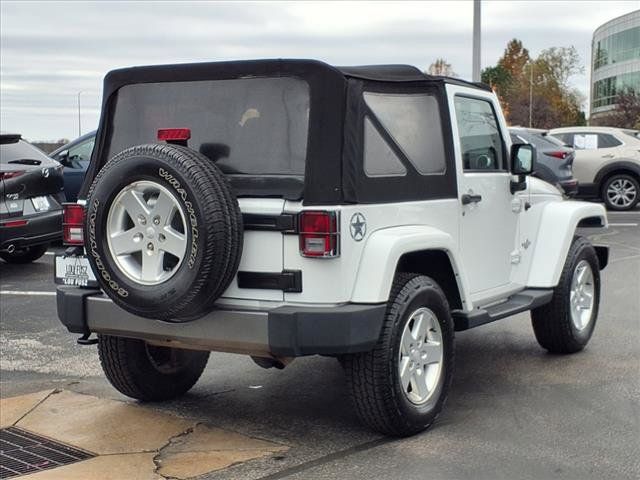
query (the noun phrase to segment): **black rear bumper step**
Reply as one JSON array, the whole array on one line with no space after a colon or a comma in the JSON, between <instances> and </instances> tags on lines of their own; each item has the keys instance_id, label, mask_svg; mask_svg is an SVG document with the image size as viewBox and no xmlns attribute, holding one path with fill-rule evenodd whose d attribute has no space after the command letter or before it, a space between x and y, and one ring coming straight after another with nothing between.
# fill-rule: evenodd
<instances>
[{"instance_id":1,"label":"black rear bumper step","mask_svg":"<svg viewBox=\"0 0 640 480\"><path fill-rule=\"evenodd\" d=\"M458 310L452 312L456 331L463 331L526 311L539 307L551 301L553 294L553 289L526 289L511 296L504 302L481 309L477 309L470 312L466 312Z\"/></svg>"}]
</instances>

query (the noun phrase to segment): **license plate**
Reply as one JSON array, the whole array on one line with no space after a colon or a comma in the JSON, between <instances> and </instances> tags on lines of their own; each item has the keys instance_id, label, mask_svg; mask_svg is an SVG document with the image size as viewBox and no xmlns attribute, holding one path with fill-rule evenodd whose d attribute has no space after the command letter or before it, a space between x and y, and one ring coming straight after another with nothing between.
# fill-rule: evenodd
<instances>
[{"instance_id":1,"label":"license plate","mask_svg":"<svg viewBox=\"0 0 640 480\"><path fill-rule=\"evenodd\" d=\"M40 196L38 197L33 197L31 200L34 207L36 211L44 211L49 209L50 208L50 204L48 198L45 196Z\"/></svg>"},{"instance_id":2,"label":"license plate","mask_svg":"<svg viewBox=\"0 0 640 480\"><path fill-rule=\"evenodd\" d=\"M55 260L55 284L89 287L98 287L96 279L86 256L76 256L56 255Z\"/></svg>"}]
</instances>

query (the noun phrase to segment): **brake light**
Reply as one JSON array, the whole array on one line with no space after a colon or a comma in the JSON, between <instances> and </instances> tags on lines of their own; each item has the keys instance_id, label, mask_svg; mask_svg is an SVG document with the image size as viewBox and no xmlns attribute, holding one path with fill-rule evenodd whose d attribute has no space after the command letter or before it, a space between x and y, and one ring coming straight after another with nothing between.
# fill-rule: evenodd
<instances>
[{"instance_id":1,"label":"brake light","mask_svg":"<svg viewBox=\"0 0 640 480\"><path fill-rule=\"evenodd\" d=\"M339 254L339 234L338 217L336 212L324 211L304 211L299 214L299 243L301 255L306 257L325 258L337 257Z\"/></svg>"},{"instance_id":2,"label":"brake light","mask_svg":"<svg viewBox=\"0 0 640 480\"><path fill-rule=\"evenodd\" d=\"M83 245L84 243L83 233L84 211L84 206L79 204L71 203L65 203L63 206L63 241L65 245Z\"/></svg>"},{"instance_id":3,"label":"brake light","mask_svg":"<svg viewBox=\"0 0 640 480\"><path fill-rule=\"evenodd\" d=\"M14 221L9 221L0 223L0 226L8 228L15 227L23 226L29 223L25 220L16 220Z\"/></svg>"},{"instance_id":4,"label":"brake light","mask_svg":"<svg viewBox=\"0 0 640 480\"><path fill-rule=\"evenodd\" d=\"M0 172L0 180L6 180L12 178L18 177L24 173L24 171L10 171L6 172Z\"/></svg>"},{"instance_id":5,"label":"brake light","mask_svg":"<svg viewBox=\"0 0 640 480\"><path fill-rule=\"evenodd\" d=\"M567 152L559 151L552 151L550 152L545 152L546 155L563 160L567 157Z\"/></svg>"},{"instance_id":6,"label":"brake light","mask_svg":"<svg viewBox=\"0 0 640 480\"><path fill-rule=\"evenodd\" d=\"M158 141L165 141L169 142L174 141L188 141L191 137L191 133L190 129L186 128L168 128L166 129L158 129L157 133L157 137Z\"/></svg>"}]
</instances>

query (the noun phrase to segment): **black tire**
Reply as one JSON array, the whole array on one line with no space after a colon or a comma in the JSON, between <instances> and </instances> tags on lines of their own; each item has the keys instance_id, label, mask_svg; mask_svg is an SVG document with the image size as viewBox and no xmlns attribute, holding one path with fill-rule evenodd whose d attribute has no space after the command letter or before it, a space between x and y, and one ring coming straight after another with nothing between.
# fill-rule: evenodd
<instances>
[{"instance_id":1,"label":"black tire","mask_svg":"<svg viewBox=\"0 0 640 480\"><path fill-rule=\"evenodd\" d=\"M623 211L634 209L640 200L640 183L637 178L629 174L614 174L609 177L602 183L601 196L608 210ZM628 182L627 185L631 185L634 189L635 195L632 201L626 205L617 204L609 197L607 193L610 186L616 182Z\"/></svg>"},{"instance_id":2,"label":"black tire","mask_svg":"<svg viewBox=\"0 0 640 480\"><path fill-rule=\"evenodd\" d=\"M28 264L42 257L47 250L48 244L32 246L14 250L12 253L4 252L0 252L0 257L6 262L12 264Z\"/></svg>"},{"instance_id":3,"label":"black tire","mask_svg":"<svg viewBox=\"0 0 640 480\"><path fill-rule=\"evenodd\" d=\"M396 276L392 287L385 318L379 340L372 351L344 356L341 363L344 367L352 400L357 414L361 421L372 429L384 434L394 436L407 436L415 434L429 427L435 420L441 411L448 395L452 379L454 364L454 326L446 297L436 282L428 277L417 274L401 273ZM442 371L438 383L429 399L423 404L415 404L410 401L401 386L398 367L401 336L405 325L414 311L422 307L427 307L435 314L441 331L443 351Z\"/></svg>"},{"instance_id":4,"label":"black tire","mask_svg":"<svg viewBox=\"0 0 640 480\"><path fill-rule=\"evenodd\" d=\"M595 250L588 240L582 237L575 237L568 253L559 282L555 288L551 302L531 311L532 326L538 343L549 352L559 354L575 353L583 349L589 341L595 328L599 307L600 285L599 265L597 255ZM589 319L581 330L575 325L571 315L571 290L574 273L581 261L586 261L590 267L593 277L593 308Z\"/></svg>"},{"instance_id":5,"label":"black tire","mask_svg":"<svg viewBox=\"0 0 640 480\"><path fill-rule=\"evenodd\" d=\"M95 178L88 193L85 232L89 260L102 289L122 308L136 315L168 321L187 321L200 317L212 309L214 303L229 285L236 273L242 252L243 238L242 217L237 200L225 176L206 156L185 147L160 144L150 144L129 148L110 159ZM106 230L109 209L120 191L135 181L150 181L169 190L182 209L186 224L185 232L187 245L185 256L173 275L159 284L145 285L126 275L119 267L109 249Z\"/></svg>"},{"instance_id":6,"label":"black tire","mask_svg":"<svg viewBox=\"0 0 640 480\"><path fill-rule=\"evenodd\" d=\"M145 341L141 340L105 335L98 335L98 350L100 362L105 375L113 386L124 395L143 401L158 401L171 399L181 396L195 385L205 368L209 357L209 352L148 345Z\"/></svg>"}]
</instances>

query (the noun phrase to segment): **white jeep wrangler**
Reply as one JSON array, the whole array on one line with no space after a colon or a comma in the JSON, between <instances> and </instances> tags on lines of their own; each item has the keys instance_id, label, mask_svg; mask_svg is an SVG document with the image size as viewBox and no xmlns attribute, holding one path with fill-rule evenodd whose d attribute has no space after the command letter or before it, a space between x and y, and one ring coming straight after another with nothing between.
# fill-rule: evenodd
<instances>
[{"instance_id":1,"label":"white jeep wrangler","mask_svg":"<svg viewBox=\"0 0 640 480\"><path fill-rule=\"evenodd\" d=\"M297 356L320 354L337 357L344 367L358 416L372 428L389 435L410 435L428 427L441 411L451 384L454 364L454 331L465 330L530 309L537 342L554 354L580 351L591 338L599 309L600 271L607 263L608 251L576 236L577 227L606 227L606 213L601 205L563 200L561 193L549 184L527 176L535 165L532 145L512 145L496 96L486 86L448 78L427 76L411 66L334 67L312 60L273 60L144 67L112 71L105 79L104 102L96 145L78 204L65 205L64 236L70 248L56 259L58 313L63 324L85 344L97 343L104 374L121 393L142 400L171 399L191 389L205 368L210 350L250 354L259 366L282 368Z\"/></svg>"}]
</instances>

